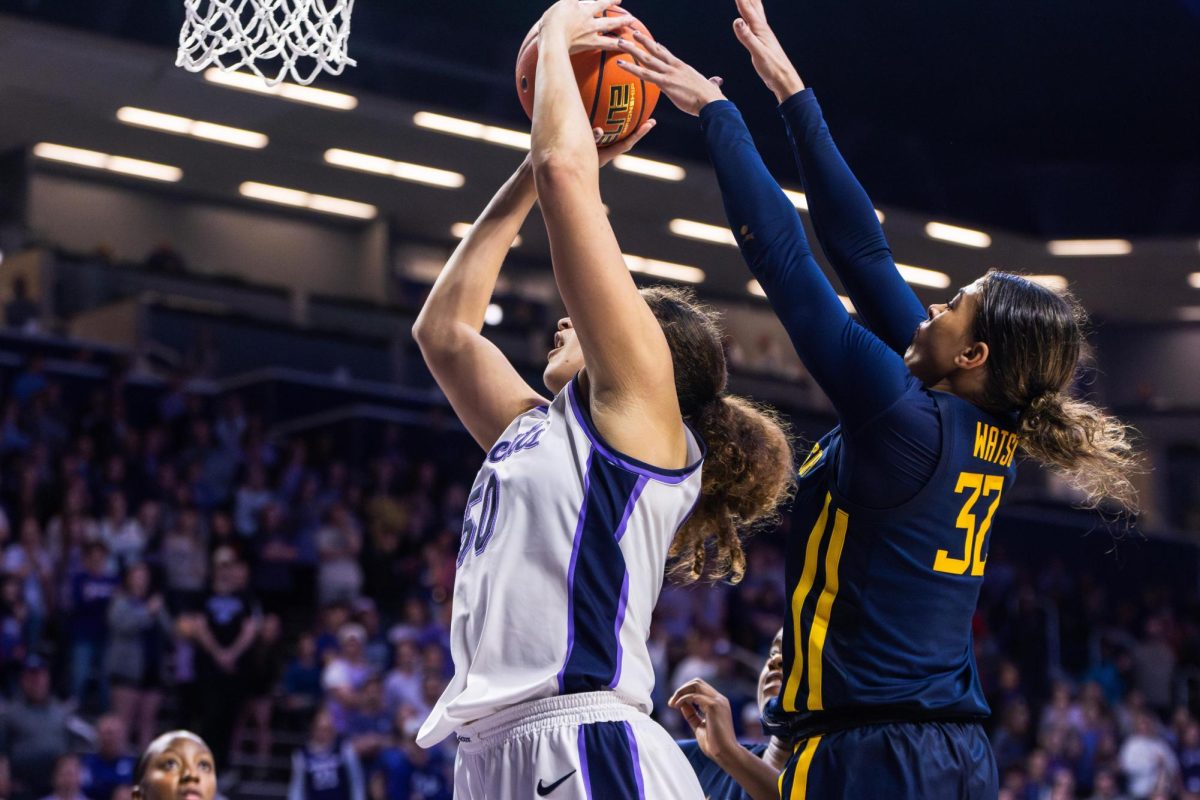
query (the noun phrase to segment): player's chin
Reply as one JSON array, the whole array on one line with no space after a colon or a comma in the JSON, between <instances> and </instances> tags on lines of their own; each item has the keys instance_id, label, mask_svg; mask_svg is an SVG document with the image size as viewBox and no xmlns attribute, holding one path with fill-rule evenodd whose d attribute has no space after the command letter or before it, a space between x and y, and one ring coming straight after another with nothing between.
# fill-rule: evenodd
<instances>
[{"instance_id":1,"label":"player's chin","mask_svg":"<svg viewBox=\"0 0 1200 800\"><path fill-rule=\"evenodd\" d=\"M553 395L557 395L567 384L570 379L569 370L565 368L565 365L551 358L546 367L543 373L543 383L547 390Z\"/></svg>"}]
</instances>

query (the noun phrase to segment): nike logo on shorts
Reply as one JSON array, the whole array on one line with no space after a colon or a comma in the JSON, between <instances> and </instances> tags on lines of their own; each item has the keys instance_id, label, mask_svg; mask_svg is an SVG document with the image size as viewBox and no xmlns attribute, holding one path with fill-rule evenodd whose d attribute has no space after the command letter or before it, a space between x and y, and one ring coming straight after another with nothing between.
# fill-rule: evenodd
<instances>
[{"instance_id":1,"label":"nike logo on shorts","mask_svg":"<svg viewBox=\"0 0 1200 800\"><path fill-rule=\"evenodd\" d=\"M550 784L544 785L542 780L540 780L536 789L537 795L541 797L547 796L573 775L575 774L577 770L573 770Z\"/></svg>"}]
</instances>

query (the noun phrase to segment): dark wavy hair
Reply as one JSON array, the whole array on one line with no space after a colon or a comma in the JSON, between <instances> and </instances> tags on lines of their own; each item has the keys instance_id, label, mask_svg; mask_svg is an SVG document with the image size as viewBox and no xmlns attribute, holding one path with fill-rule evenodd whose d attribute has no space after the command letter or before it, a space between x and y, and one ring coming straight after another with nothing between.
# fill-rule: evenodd
<instances>
[{"instance_id":1,"label":"dark wavy hair","mask_svg":"<svg viewBox=\"0 0 1200 800\"><path fill-rule=\"evenodd\" d=\"M717 312L699 303L691 291L655 286L641 292L664 331L672 356L676 388L682 415L707 443L708 452L703 466L701 494L695 511L672 541L668 572L672 578L685 583L701 580L727 580L735 584L743 578L746 561L741 538L757 526L776 520L778 508L791 492L794 472L790 430L773 409L725 392L728 376Z\"/></svg>"},{"instance_id":2,"label":"dark wavy hair","mask_svg":"<svg viewBox=\"0 0 1200 800\"><path fill-rule=\"evenodd\" d=\"M1111 502L1132 515L1138 511L1138 496L1129 476L1141 470L1140 460L1131 443L1132 429L1099 407L1070 394L1084 352L1087 317L1077 299L1067 291L1054 291L1017 274L992 270L980 281L981 299L974 327L974 338L989 345L985 406L997 412L1018 412L1022 450L1036 461L1058 473L1083 494L1089 507Z\"/></svg>"}]
</instances>

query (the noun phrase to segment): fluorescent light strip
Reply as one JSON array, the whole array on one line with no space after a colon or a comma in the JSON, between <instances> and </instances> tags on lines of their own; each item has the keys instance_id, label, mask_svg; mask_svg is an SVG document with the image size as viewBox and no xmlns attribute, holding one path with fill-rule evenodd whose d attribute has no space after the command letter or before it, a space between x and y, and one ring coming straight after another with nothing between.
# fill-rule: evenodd
<instances>
[{"instance_id":1,"label":"fluorescent light strip","mask_svg":"<svg viewBox=\"0 0 1200 800\"><path fill-rule=\"evenodd\" d=\"M1188 282L1191 287L1196 289L1200 289L1200 272L1193 272L1188 277Z\"/></svg>"},{"instance_id":2,"label":"fluorescent light strip","mask_svg":"<svg viewBox=\"0 0 1200 800\"><path fill-rule=\"evenodd\" d=\"M1109 240L1058 240L1050 241L1047 246L1049 251L1052 255L1066 257L1104 256L1113 256L1126 255L1132 252L1132 243L1127 240L1119 239Z\"/></svg>"},{"instance_id":3,"label":"fluorescent light strip","mask_svg":"<svg viewBox=\"0 0 1200 800\"><path fill-rule=\"evenodd\" d=\"M809 212L809 204L805 193L799 191L784 189L784 194L797 210ZM880 209L874 209L876 215L878 220L881 224L886 220L886 215Z\"/></svg>"},{"instance_id":4,"label":"fluorescent light strip","mask_svg":"<svg viewBox=\"0 0 1200 800\"><path fill-rule=\"evenodd\" d=\"M737 241L732 231L725 227L691 220L677 218L671 220L668 227L671 233L679 237L712 243L737 247Z\"/></svg>"},{"instance_id":5,"label":"fluorescent light strip","mask_svg":"<svg viewBox=\"0 0 1200 800\"><path fill-rule=\"evenodd\" d=\"M653 276L686 283L698 284L705 280L705 273L701 269L691 266L656 260L628 254L623 254L628 268L631 272Z\"/></svg>"},{"instance_id":6,"label":"fluorescent light strip","mask_svg":"<svg viewBox=\"0 0 1200 800\"><path fill-rule=\"evenodd\" d=\"M236 146L252 149L261 149L266 147L269 141L268 137L261 133L187 118L134 107L125 106L117 111L117 119L126 124Z\"/></svg>"},{"instance_id":7,"label":"fluorescent light strip","mask_svg":"<svg viewBox=\"0 0 1200 800\"><path fill-rule=\"evenodd\" d=\"M473 227L473 223L461 222L457 222L452 225L450 231L455 238L462 239L466 237ZM510 246L510 248L515 248L523 245L523 239L519 234Z\"/></svg>"},{"instance_id":8,"label":"fluorescent light strip","mask_svg":"<svg viewBox=\"0 0 1200 800\"><path fill-rule=\"evenodd\" d=\"M531 145L531 137L528 133L484 124L472 121L431 112L422 111L416 113L413 118L414 124L422 128L456 136L478 140L518 150L529 150Z\"/></svg>"},{"instance_id":9,"label":"fluorescent light strip","mask_svg":"<svg viewBox=\"0 0 1200 800\"><path fill-rule=\"evenodd\" d=\"M1177 310L1177 316L1180 320L1187 321L1193 321L1200 322L1200 306L1188 306L1186 307L1182 307Z\"/></svg>"},{"instance_id":10,"label":"fluorescent light strip","mask_svg":"<svg viewBox=\"0 0 1200 800\"><path fill-rule=\"evenodd\" d=\"M749 293L757 297L766 298L767 296L765 291L757 280L751 279L747 284L747 289ZM848 313L853 314L857 313L856 309L849 297L842 295L838 295L839 300Z\"/></svg>"},{"instance_id":11,"label":"fluorescent light strip","mask_svg":"<svg viewBox=\"0 0 1200 800\"><path fill-rule=\"evenodd\" d=\"M239 193L246 197L272 203L307 209L324 213L360 219L374 219L377 215L377 208L372 205L350 200L306 192L288 188L254 182L244 182L239 187Z\"/></svg>"},{"instance_id":12,"label":"fluorescent light strip","mask_svg":"<svg viewBox=\"0 0 1200 800\"><path fill-rule=\"evenodd\" d=\"M615 158L612 163L614 168L624 172L641 175L645 177L672 182L678 182L684 180L686 176L686 170L677 165L629 155L622 155Z\"/></svg>"},{"instance_id":13,"label":"fluorescent light strip","mask_svg":"<svg viewBox=\"0 0 1200 800\"><path fill-rule=\"evenodd\" d=\"M1062 292L1068 289L1069 283L1067 278L1061 275L1046 274L1042 275L1025 275L1024 277L1028 280L1056 292Z\"/></svg>"},{"instance_id":14,"label":"fluorescent light strip","mask_svg":"<svg viewBox=\"0 0 1200 800\"><path fill-rule=\"evenodd\" d=\"M934 221L928 223L925 227L925 232L928 237L933 239L963 246L982 249L990 247L992 243L991 237L985 232Z\"/></svg>"},{"instance_id":15,"label":"fluorescent light strip","mask_svg":"<svg viewBox=\"0 0 1200 800\"><path fill-rule=\"evenodd\" d=\"M95 151L43 142L35 145L32 152L38 158L94 169L100 169L131 176L164 182L177 182L183 178L183 171L178 167L126 157L111 155Z\"/></svg>"},{"instance_id":16,"label":"fluorescent light strip","mask_svg":"<svg viewBox=\"0 0 1200 800\"><path fill-rule=\"evenodd\" d=\"M393 160L377 156L339 149L328 149L324 155L325 161L332 165L360 171L392 177L400 180L443 188L457 189L465 185L465 177L459 173L411 163Z\"/></svg>"},{"instance_id":17,"label":"fluorescent light strip","mask_svg":"<svg viewBox=\"0 0 1200 800\"><path fill-rule=\"evenodd\" d=\"M951 279L949 275L943 272L925 268L897 263L896 267L903 279L909 284L926 287L943 289L951 286Z\"/></svg>"},{"instance_id":18,"label":"fluorescent light strip","mask_svg":"<svg viewBox=\"0 0 1200 800\"><path fill-rule=\"evenodd\" d=\"M269 85L264 79L253 74L233 71L227 72L215 67L205 71L203 79L218 85L238 90L278 97L282 99L335 110L348 111L355 109L358 104L358 99L352 95L284 82L274 86Z\"/></svg>"}]
</instances>

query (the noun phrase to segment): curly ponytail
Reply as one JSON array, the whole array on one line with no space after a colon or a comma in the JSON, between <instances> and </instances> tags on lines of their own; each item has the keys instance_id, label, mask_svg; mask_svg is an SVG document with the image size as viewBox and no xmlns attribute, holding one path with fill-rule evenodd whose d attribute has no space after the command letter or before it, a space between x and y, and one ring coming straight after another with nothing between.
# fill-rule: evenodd
<instances>
[{"instance_id":1,"label":"curly ponytail","mask_svg":"<svg viewBox=\"0 0 1200 800\"><path fill-rule=\"evenodd\" d=\"M661 326L671 349L677 394L683 417L707 443L708 452L703 466L700 498L692 515L676 535L669 552L669 576L683 582L726 579L736 584L745 572L745 556L740 537L756 525L774 519L779 505L789 496L794 474L790 436L786 425L773 410L725 392L727 373L717 313L699 303L690 291L657 286L641 292Z\"/></svg>"},{"instance_id":2,"label":"curly ponytail","mask_svg":"<svg viewBox=\"0 0 1200 800\"><path fill-rule=\"evenodd\" d=\"M740 534L758 525L776 521L778 506L788 497L793 481L792 451L787 429L775 411L738 396L724 395L704 407L691 421L708 445L708 453L703 466L701 497L693 515L675 537L669 553L671 560L670 575L683 582L726 579L738 583L744 575L746 563Z\"/></svg>"},{"instance_id":3,"label":"curly ponytail","mask_svg":"<svg viewBox=\"0 0 1200 800\"><path fill-rule=\"evenodd\" d=\"M1085 496L1087 505L1093 508L1110 501L1132 515L1138 511L1137 491L1128 476L1141 470L1140 461L1130 441L1132 429L1097 406L1069 395L1067 391L1076 374L1083 349L1086 315L1076 299L1067 292L1056 292L1015 274L991 270L980 282L981 301L975 324L975 338L989 345L986 405L999 412L1018 411L1022 449L1036 461L1058 473Z\"/></svg>"},{"instance_id":4,"label":"curly ponytail","mask_svg":"<svg viewBox=\"0 0 1200 800\"><path fill-rule=\"evenodd\" d=\"M1140 464L1129 439L1129 427L1094 405L1055 391L1036 397L1019 417L1022 447L1028 455L1061 475L1085 496L1087 505L1094 507L1107 500L1133 514L1138 510L1137 490L1128 478L1130 474L1140 471Z\"/></svg>"}]
</instances>

